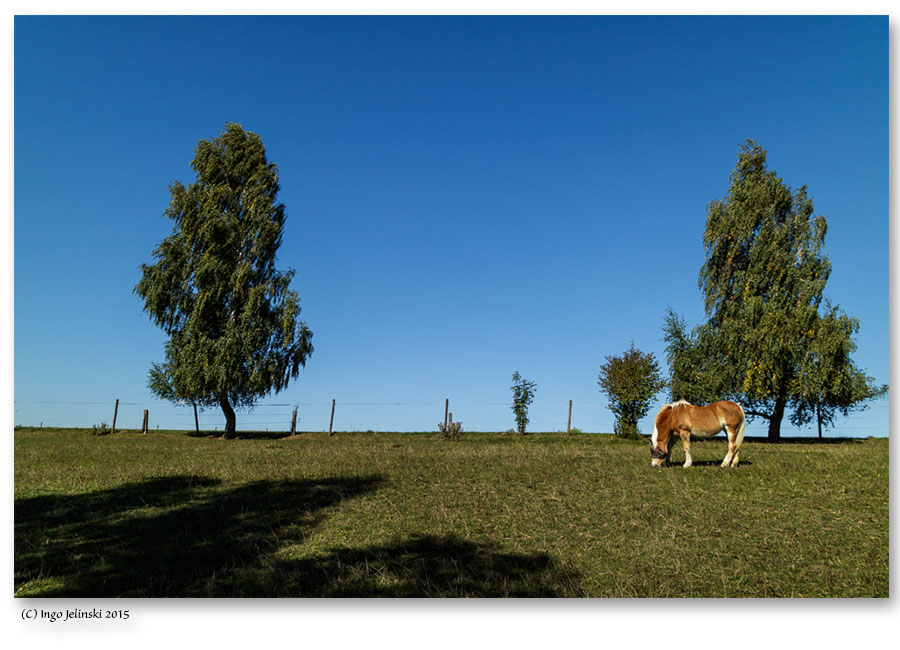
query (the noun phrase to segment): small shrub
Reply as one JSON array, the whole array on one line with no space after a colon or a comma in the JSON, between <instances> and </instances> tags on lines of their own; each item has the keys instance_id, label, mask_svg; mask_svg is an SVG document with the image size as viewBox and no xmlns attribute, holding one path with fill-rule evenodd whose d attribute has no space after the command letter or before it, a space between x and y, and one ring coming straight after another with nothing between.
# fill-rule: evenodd
<instances>
[{"instance_id":1,"label":"small shrub","mask_svg":"<svg viewBox=\"0 0 900 650\"><path fill-rule=\"evenodd\" d=\"M451 421L447 424L442 422L438 423L439 431L442 439L454 442L456 442L460 440L462 432L462 421Z\"/></svg>"},{"instance_id":2,"label":"small shrub","mask_svg":"<svg viewBox=\"0 0 900 650\"><path fill-rule=\"evenodd\" d=\"M92 435L105 435L111 433L111 431L106 422L103 422L99 425L93 425L92 430Z\"/></svg>"},{"instance_id":3,"label":"small shrub","mask_svg":"<svg viewBox=\"0 0 900 650\"><path fill-rule=\"evenodd\" d=\"M632 342L630 349L621 356L606 356L606 363L602 365L598 380L601 390L609 397L609 408L615 416L614 434L619 437L629 439L641 439L642 437L637 427L638 421L646 415L656 394L668 384L660 374L658 364L654 355L637 350Z\"/></svg>"},{"instance_id":4,"label":"small shrub","mask_svg":"<svg viewBox=\"0 0 900 650\"><path fill-rule=\"evenodd\" d=\"M517 370L512 377L513 384L511 387L513 394L513 404L512 409L514 413L517 426L518 433L523 436L526 432L526 427L529 421L528 414L528 407L532 403L536 389L536 383L522 377Z\"/></svg>"},{"instance_id":5,"label":"small shrub","mask_svg":"<svg viewBox=\"0 0 900 650\"><path fill-rule=\"evenodd\" d=\"M569 431L568 433L571 434L580 434L584 433L580 429L576 427L572 427Z\"/></svg>"}]
</instances>

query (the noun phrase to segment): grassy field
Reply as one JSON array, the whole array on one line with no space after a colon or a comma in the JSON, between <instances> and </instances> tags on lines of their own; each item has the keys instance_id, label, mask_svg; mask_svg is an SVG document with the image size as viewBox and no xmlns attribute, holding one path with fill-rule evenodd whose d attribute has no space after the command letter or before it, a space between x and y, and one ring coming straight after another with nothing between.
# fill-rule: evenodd
<instances>
[{"instance_id":1,"label":"grassy field","mask_svg":"<svg viewBox=\"0 0 900 650\"><path fill-rule=\"evenodd\" d=\"M15 430L15 596L172 597L450 596L455 597L888 597L888 440L882 439L771 444L748 438L736 470L717 467L726 451L725 439L693 443L694 468L651 469L647 444L588 434L465 434L459 443L442 442L436 434L302 434L292 438L262 433L237 440L177 433L94 435L84 430L20 429ZM684 460L679 444L672 461Z\"/></svg>"}]
</instances>

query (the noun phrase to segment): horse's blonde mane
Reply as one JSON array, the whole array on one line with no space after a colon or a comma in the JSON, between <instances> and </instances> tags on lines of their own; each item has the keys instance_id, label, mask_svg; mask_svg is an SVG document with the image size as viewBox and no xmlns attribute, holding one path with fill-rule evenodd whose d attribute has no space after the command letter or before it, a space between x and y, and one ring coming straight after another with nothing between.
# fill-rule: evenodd
<instances>
[{"instance_id":1,"label":"horse's blonde mane","mask_svg":"<svg viewBox=\"0 0 900 650\"><path fill-rule=\"evenodd\" d=\"M692 405L687 401L683 399L676 402L665 404L659 410L658 415L669 409L672 409L676 407L683 406Z\"/></svg>"}]
</instances>

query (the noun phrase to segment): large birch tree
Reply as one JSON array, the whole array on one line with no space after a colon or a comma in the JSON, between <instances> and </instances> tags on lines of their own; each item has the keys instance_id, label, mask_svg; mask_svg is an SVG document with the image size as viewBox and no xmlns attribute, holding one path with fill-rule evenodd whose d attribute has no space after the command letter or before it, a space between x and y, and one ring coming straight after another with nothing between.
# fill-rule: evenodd
<instances>
[{"instance_id":1,"label":"large birch tree","mask_svg":"<svg viewBox=\"0 0 900 650\"><path fill-rule=\"evenodd\" d=\"M704 235L705 259L698 276L708 320L689 333L682 318L670 310L666 316L664 327L673 396L699 402L728 398L741 402L747 414L768 420L768 438L779 440L783 418L790 409L795 424L808 423L813 416L831 423L835 408L845 413L886 391L855 366L850 358L858 323L827 303L825 313L820 313L831 264L823 249L828 223L823 215L816 215L805 185L794 191L767 166L766 151L750 139L742 145L726 197L709 203Z\"/></svg>"},{"instance_id":2,"label":"large birch tree","mask_svg":"<svg viewBox=\"0 0 900 650\"><path fill-rule=\"evenodd\" d=\"M198 142L191 166L196 173L196 181L187 186L175 181L170 188L170 202L165 214L173 223L172 233L152 252L156 263L140 265L142 276L134 290L144 301L144 309L169 337L165 347L165 362L151 364L148 385L152 392L165 400L223 409L226 437L234 436L236 428L235 408L251 407L262 396L283 390L298 373L313 350L310 330L301 319L298 293L289 287L295 271L279 271L274 267L285 224L285 207L276 198L280 188L276 164L268 162L261 137L231 122L218 137Z\"/></svg>"}]
</instances>

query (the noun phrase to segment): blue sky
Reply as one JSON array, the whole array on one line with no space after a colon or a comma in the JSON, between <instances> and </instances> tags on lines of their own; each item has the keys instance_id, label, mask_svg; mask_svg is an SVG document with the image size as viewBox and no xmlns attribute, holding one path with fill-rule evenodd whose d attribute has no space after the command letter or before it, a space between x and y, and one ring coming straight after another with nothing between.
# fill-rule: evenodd
<instances>
[{"instance_id":1,"label":"blue sky","mask_svg":"<svg viewBox=\"0 0 900 650\"><path fill-rule=\"evenodd\" d=\"M15 18L15 321L15 423L84 426L111 420L114 399L121 399L119 427L136 427L145 407L161 428L192 426L192 414L159 401L145 388L149 363L162 360L164 336L149 320L131 289L171 224L164 216L170 182L192 182L191 160L198 140L213 137L231 120L260 135L280 173L287 223L278 266L297 270L294 282L316 349L298 380L238 419L238 428L284 428L298 402L301 429L327 429L331 398L337 399L336 429L431 430L442 417L445 397L467 430L503 430L512 427L510 377L515 370L538 383L531 430L565 429L568 400L574 400L573 425L589 431L611 431L613 418L595 381L605 356L622 354L632 342L664 363L661 324L668 306L696 325L704 318L698 282L706 204L725 195L741 141L754 137L769 153L769 165L793 188L804 184L829 225L826 246L834 269L825 294L861 323L855 362L879 382L888 383L888 17L36 17ZM888 435L887 400L838 424L833 435ZM202 413L202 427L222 426L220 412Z\"/></svg>"}]
</instances>

